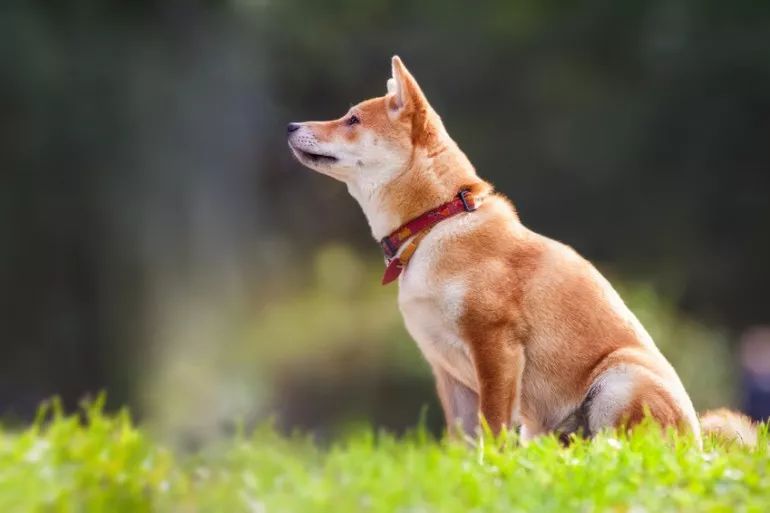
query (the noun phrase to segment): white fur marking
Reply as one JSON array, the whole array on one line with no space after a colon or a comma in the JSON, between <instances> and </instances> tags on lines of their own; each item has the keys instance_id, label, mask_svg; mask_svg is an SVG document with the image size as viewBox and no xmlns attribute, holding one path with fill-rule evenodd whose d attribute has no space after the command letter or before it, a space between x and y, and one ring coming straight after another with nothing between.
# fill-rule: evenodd
<instances>
[{"instance_id":1,"label":"white fur marking","mask_svg":"<svg viewBox=\"0 0 770 513\"><path fill-rule=\"evenodd\" d=\"M614 425L622 411L626 408L634 390L635 380L633 371L626 366L618 366L605 371L596 381L594 386L599 386L599 392L590 404L588 420L590 430L594 433Z\"/></svg>"},{"instance_id":2,"label":"white fur marking","mask_svg":"<svg viewBox=\"0 0 770 513\"><path fill-rule=\"evenodd\" d=\"M387 91L388 94L395 94L396 92L396 82L394 78L389 78L386 83Z\"/></svg>"}]
</instances>

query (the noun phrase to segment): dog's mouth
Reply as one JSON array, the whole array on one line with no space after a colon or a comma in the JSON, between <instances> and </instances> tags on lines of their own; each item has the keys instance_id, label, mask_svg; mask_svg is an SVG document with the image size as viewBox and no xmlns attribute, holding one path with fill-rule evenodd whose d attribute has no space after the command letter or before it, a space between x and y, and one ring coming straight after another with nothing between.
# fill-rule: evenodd
<instances>
[{"instance_id":1,"label":"dog's mouth","mask_svg":"<svg viewBox=\"0 0 770 513\"><path fill-rule=\"evenodd\" d=\"M331 155L315 153L306 151L296 148L292 146L292 150L293 150L295 154L300 160L309 162L315 164L332 164L337 162L338 158Z\"/></svg>"},{"instance_id":2,"label":"dog's mouth","mask_svg":"<svg viewBox=\"0 0 770 513\"><path fill-rule=\"evenodd\" d=\"M338 159L335 157L330 155L320 154L313 153L300 150L302 157L307 159L315 163L332 163L337 162Z\"/></svg>"}]
</instances>

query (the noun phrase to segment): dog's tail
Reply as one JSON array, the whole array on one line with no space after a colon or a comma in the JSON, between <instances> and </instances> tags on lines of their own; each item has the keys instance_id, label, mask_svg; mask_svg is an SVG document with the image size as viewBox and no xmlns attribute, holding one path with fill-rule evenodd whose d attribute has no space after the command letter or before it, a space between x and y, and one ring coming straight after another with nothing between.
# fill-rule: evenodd
<instances>
[{"instance_id":1,"label":"dog's tail","mask_svg":"<svg viewBox=\"0 0 770 513\"><path fill-rule=\"evenodd\" d=\"M700 421L702 430L705 435L712 435L721 440L731 443L736 443L743 446L752 447L756 447L758 438L757 425L746 415L723 408L714 410L711 410L704 413L700 416Z\"/></svg>"}]
</instances>

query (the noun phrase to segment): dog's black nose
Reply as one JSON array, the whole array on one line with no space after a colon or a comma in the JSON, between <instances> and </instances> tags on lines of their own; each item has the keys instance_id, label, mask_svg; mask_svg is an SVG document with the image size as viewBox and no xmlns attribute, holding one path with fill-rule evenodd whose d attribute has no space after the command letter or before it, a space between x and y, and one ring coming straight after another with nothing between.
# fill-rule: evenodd
<instances>
[{"instance_id":1,"label":"dog's black nose","mask_svg":"<svg viewBox=\"0 0 770 513\"><path fill-rule=\"evenodd\" d=\"M296 123L289 123L287 127L287 133L291 133L299 129L300 127L300 125Z\"/></svg>"}]
</instances>

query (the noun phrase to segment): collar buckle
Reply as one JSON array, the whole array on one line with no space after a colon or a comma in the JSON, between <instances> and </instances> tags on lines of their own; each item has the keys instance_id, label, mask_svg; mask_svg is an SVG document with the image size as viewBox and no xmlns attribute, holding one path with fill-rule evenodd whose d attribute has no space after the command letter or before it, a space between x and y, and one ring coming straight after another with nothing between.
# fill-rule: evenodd
<instances>
[{"instance_id":1,"label":"collar buckle","mask_svg":"<svg viewBox=\"0 0 770 513\"><path fill-rule=\"evenodd\" d=\"M396 254L398 248L394 246L389 236L385 236L380 242L381 247L385 255L388 260L392 259Z\"/></svg>"},{"instance_id":2,"label":"collar buckle","mask_svg":"<svg viewBox=\"0 0 770 513\"><path fill-rule=\"evenodd\" d=\"M462 203L463 207L466 212L471 212L476 210L477 208L475 201L472 195L470 195L470 190L464 189L457 194Z\"/></svg>"}]
</instances>

